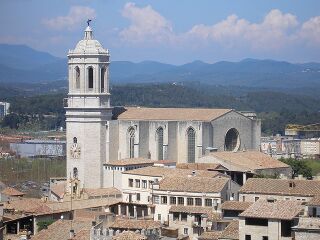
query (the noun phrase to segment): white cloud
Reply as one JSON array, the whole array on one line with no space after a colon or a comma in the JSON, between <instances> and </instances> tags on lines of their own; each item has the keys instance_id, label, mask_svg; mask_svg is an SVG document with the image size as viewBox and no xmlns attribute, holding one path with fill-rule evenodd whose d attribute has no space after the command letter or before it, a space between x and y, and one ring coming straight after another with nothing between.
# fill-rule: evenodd
<instances>
[{"instance_id":1,"label":"white cloud","mask_svg":"<svg viewBox=\"0 0 320 240\"><path fill-rule=\"evenodd\" d=\"M43 24L47 26L49 28L56 30L63 30L61 29L73 30L83 22L90 18L90 19L94 18L96 14L94 9L90 8L91 7L79 6L72 6L67 16L60 16L50 19L45 19L43 20Z\"/></svg>"},{"instance_id":2,"label":"white cloud","mask_svg":"<svg viewBox=\"0 0 320 240\"><path fill-rule=\"evenodd\" d=\"M187 34L190 36L194 36L209 41L214 41L226 46L233 47L246 44L252 48L278 48L287 43L292 37L290 30L295 28L298 24L295 16L290 14L282 14L280 10L274 9L269 12L261 23L251 23L245 19L241 19L235 15L229 15L226 19L211 26L205 25L195 25Z\"/></svg>"},{"instance_id":3,"label":"white cloud","mask_svg":"<svg viewBox=\"0 0 320 240\"><path fill-rule=\"evenodd\" d=\"M300 32L300 36L301 38L306 40L308 44L315 45L319 45L320 43L320 16L318 16L310 19L303 24Z\"/></svg>"},{"instance_id":4,"label":"white cloud","mask_svg":"<svg viewBox=\"0 0 320 240\"><path fill-rule=\"evenodd\" d=\"M171 40L173 33L172 27L169 21L167 20L157 12L149 5L148 6L139 8L134 3L128 2L130 3L126 3L122 11L122 15L130 20L131 23L130 26L120 31L120 35L121 39L125 41L138 43L141 42L145 42L149 40L159 42L167 40Z\"/></svg>"}]
</instances>

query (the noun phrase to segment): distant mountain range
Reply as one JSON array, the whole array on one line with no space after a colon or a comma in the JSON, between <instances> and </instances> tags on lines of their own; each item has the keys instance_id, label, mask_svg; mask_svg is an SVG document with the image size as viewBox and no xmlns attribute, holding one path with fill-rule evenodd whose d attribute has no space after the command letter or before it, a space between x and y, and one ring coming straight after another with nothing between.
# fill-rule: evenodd
<instances>
[{"instance_id":1,"label":"distant mountain range","mask_svg":"<svg viewBox=\"0 0 320 240\"><path fill-rule=\"evenodd\" d=\"M110 68L111 84L133 83L153 83L176 82L197 82L210 85L233 86L237 86L275 88L320 88L320 63L314 63L294 64L280 61L268 60L245 59L239 62L231 62L223 61L212 64L196 61L179 66L151 61L147 61L136 63L125 61L115 61L111 63ZM37 51L25 45L16 45L0 44L0 83L30 83L59 81L67 79L67 60L53 56L48 53Z\"/></svg>"}]
</instances>

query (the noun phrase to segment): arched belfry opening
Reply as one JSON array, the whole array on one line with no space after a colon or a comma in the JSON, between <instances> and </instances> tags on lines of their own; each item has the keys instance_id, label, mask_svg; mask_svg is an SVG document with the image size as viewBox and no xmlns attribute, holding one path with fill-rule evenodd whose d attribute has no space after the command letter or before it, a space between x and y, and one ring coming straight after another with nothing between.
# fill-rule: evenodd
<instances>
[{"instance_id":1,"label":"arched belfry opening","mask_svg":"<svg viewBox=\"0 0 320 240\"><path fill-rule=\"evenodd\" d=\"M187 155L188 163L194 163L195 161L195 131L191 126L187 131Z\"/></svg>"},{"instance_id":2,"label":"arched belfry opening","mask_svg":"<svg viewBox=\"0 0 320 240\"><path fill-rule=\"evenodd\" d=\"M226 134L225 139L225 151L238 151L240 147L240 136L238 130L234 128L230 128Z\"/></svg>"},{"instance_id":3,"label":"arched belfry opening","mask_svg":"<svg viewBox=\"0 0 320 240\"><path fill-rule=\"evenodd\" d=\"M106 68L101 68L100 79L100 84L101 92L104 92L105 86L105 80Z\"/></svg>"},{"instance_id":4,"label":"arched belfry opening","mask_svg":"<svg viewBox=\"0 0 320 240\"><path fill-rule=\"evenodd\" d=\"M89 89L93 89L93 69L94 68L90 67L88 69L88 87Z\"/></svg>"},{"instance_id":5,"label":"arched belfry opening","mask_svg":"<svg viewBox=\"0 0 320 240\"><path fill-rule=\"evenodd\" d=\"M75 85L76 89L80 89L80 69L77 65L75 68Z\"/></svg>"}]
</instances>

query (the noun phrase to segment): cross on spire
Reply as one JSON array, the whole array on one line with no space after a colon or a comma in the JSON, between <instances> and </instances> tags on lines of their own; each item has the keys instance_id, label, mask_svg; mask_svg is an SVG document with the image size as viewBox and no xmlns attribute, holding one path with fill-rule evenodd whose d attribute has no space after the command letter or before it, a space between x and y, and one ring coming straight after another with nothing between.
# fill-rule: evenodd
<instances>
[{"instance_id":1,"label":"cross on spire","mask_svg":"<svg viewBox=\"0 0 320 240\"><path fill-rule=\"evenodd\" d=\"M87 21L88 26L89 26L91 21L93 20L89 19Z\"/></svg>"}]
</instances>

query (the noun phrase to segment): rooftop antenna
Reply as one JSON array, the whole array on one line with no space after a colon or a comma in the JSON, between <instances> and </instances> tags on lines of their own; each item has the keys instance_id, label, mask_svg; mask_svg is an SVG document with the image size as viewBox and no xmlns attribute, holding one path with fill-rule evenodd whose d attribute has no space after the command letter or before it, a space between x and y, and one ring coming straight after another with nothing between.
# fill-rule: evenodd
<instances>
[{"instance_id":1,"label":"rooftop antenna","mask_svg":"<svg viewBox=\"0 0 320 240\"><path fill-rule=\"evenodd\" d=\"M87 25L89 26L91 21L93 20L89 19L87 21Z\"/></svg>"}]
</instances>

